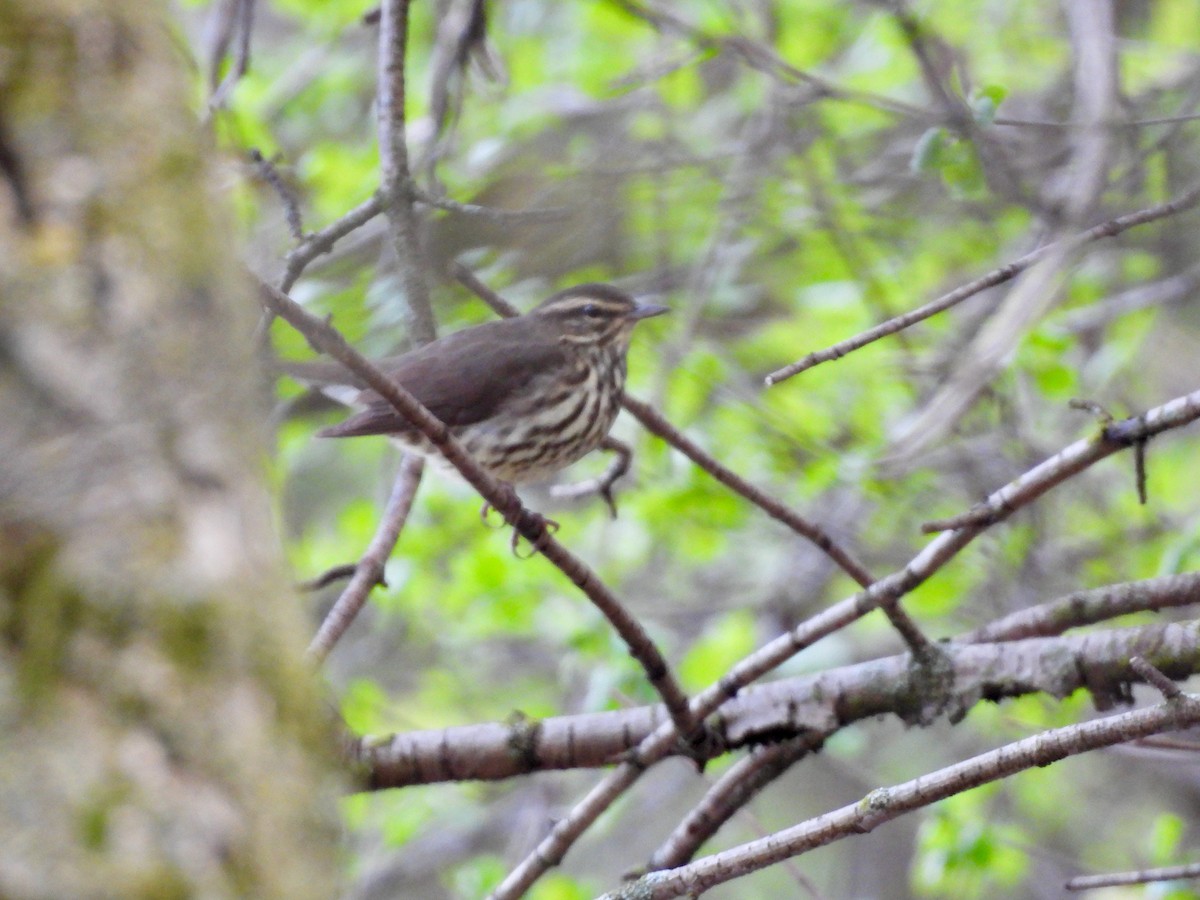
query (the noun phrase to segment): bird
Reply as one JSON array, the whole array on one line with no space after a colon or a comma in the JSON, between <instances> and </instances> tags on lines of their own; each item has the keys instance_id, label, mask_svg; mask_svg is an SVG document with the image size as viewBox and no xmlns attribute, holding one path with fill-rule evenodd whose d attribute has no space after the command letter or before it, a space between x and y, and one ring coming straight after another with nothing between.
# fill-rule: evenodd
<instances>
[{"instance_id":1,"label":"bird","mask_svg":"<svg viewBox=\"0 0 1200 900\"><path fill-rule=\"evenodd\" d=\"M378 360L377 365L441 420L481 466L496 478L512 486L544 481L599 446L607 435L620 408L627 373L627 355L636 323L670 311L665 305L638 302L624 292L606 283L585 283L559 291L526 314L461 329L401 355ZM335 439L384 434L404 449L448 466L427 438L375 391L368 389L337 363L285 363L282 370L359 410L345 420L316 432L318 437Z\"/></svg>"}]
</instances>

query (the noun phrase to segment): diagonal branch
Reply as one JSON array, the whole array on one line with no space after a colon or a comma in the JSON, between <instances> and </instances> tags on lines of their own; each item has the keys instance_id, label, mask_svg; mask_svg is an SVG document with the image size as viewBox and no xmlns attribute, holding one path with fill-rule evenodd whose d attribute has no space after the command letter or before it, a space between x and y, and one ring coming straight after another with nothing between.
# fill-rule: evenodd
<instances>
[{"instance_id":1,"label":"diagonal branch","mask_svg":"<svg viewBox=\"0 0 1200 900\"><path fill-rule=\"evenodd\" d=\"M1011 280L1051 253L1058 251L1063 243L1085 244L1116 236L1129 229L1183 212L1200 203L1200 183L1186 190L1170 201L1110 220L1062 241L1047 244L916 309L888 320L855 336L825 349L811 353L801 359L766 376L765 384L769 387L825 362L836 360L860 348L911 326L946 310L985 290Z\"/></svg>"},{"instance_id":2,"label":"diagonal branch","mask_svg":"<svg viewBox=\"0 0 1200 900\"><path fill-rule=\"evenodd\" d=\"M401 386L386 376L347 343L344 337L328 323L308 313L291 298L266 283L260 282L260 295L267 308L293 325L318 351L327 353L364 381L416 427L506 521L572 581L608 619L644 669L651 684L663 699L678 734L695 741L703 737L686 699L662 655L643 628L584 562L572 554L548 532L545 519L524 507L514 490L492 478L465 450L448 428Z\"/></svg>"},{"instance_id":3,"label":"diagonal branch","mask_svg":"<svg viewBox=\"0 0 1200 900\"><path fill-rule=\"evenodd\" d=\"M688 862L706 841L739 810L745 807L766 787L786 772L803 757L820 748L827 736L817 733L809 734L757 747L724 772L696 806L692 808L673 830L671 835L653 852L646 869L653 871L675 868Z\"/></svg>"},{"instance_id":4,"label":"diagonal branch","mask_svg":"<svg viewBox=\"0 0 1200 900\"><path fill-rule=\"evenodd\" d=\"M307 650L307 656L317 662L322 662L362 609L371 590L378 584L382 584L385 565L397 541L411 510L423 469L423 458L409 454L404 456L380 524L366 551L355 566L350 580L324 619Z\"/></svg>"},{"instance_id":5,"label":"diagonal branch","mask_svg":"<svg viewBox=\"0 0 1200 900\"><path fill-rule=\"evenodd\" d=\"M1190 572L1078 591L1039 605L1019 610L956 638L957 642L970 643L1001 642L1061 634L1068 629L1096 623L1137 612L1155 611L1200 603L1200 572Z\"/></svg>"},{"instance_id":6,"label":"diagonal branch","mask_svg":"<svg viewBox=\"0 0 1200 900\"><path fill-rule=\"evenodd\" d=\"M382 212L383 204L380 194L375 194L326 227L309 235L287 254L284 273L280 280L279 289L285 293L289 292L306 267L316 258L331 251L336 242L364 225Z\"/></svg>"}]
</instances>

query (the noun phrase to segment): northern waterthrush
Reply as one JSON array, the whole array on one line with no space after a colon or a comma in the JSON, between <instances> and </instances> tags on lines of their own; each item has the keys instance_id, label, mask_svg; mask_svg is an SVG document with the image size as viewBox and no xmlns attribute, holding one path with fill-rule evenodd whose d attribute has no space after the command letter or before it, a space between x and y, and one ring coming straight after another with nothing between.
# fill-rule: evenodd
<instances>
[{"instance_id":1,"label":"northern waterthrush","mask_svg":"<svg viewBox=\"0 0 1200 900\"><path fill-rule=\"evenodd\" d=\"M403 386L446 425L480 464L498 479L513 484L541 481L595 449L607 434L619 410L626 377L626 357L635 323L669 311L663 305L639 304L620 290L605 284L582 284L555 294L527 314L463 329L402 355L378 361L379 368ZM321 385L324 392L361 410L343 422L317 432L322 437L386 435L408 450L441 459L426 438L377 393L350 382L348 373L335 364L286 364L283 370L302 380Z\"/></svg>"}]
</instances>

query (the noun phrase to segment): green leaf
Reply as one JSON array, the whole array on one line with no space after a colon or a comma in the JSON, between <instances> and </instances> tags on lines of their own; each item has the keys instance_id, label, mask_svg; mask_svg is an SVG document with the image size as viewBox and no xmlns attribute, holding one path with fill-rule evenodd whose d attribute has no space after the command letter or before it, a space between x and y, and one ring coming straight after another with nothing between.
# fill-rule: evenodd
<instances>
[{"instance_id":1,"label":"green leaf","mask_svg":"<svg viewBox=\"0 0 1200 900\"><path fill-rule=\"evenodd\" d=\"M943 165L947 146L952 141L945 127L938 126L927 129L916 142L910 161L910 170L918 174L930 172L938 169Z\"/></svg>"},{"instance_id":2,"label":"green leaf","mask_svg":"<svg viewBox=\"0 0 1200 900\"><path fill-rule=\"evenodd\" d=\"M975 121L982 125L990 125L994 121L997 110L1007 94L1007 89L1003 86L992 84L979 89L973 92L969 103Z\"/></svg>"}]
</instances>

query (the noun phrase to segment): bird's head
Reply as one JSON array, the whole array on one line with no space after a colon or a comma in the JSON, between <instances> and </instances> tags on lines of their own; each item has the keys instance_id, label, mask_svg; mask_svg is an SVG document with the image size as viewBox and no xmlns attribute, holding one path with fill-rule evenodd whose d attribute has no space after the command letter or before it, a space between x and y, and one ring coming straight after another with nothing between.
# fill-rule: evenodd
<instances>
[{"instance_id":1,"label":"bird's head","mask_svg":"<svg viewBox=\"0 0 1200 900\"><path fill-rule=\"evenodd\" d=\"M580 345L606 345L612 343L627 346L634 326L640 320L669 312L667 307L655 304L639 304L628 295L610 285L590 283L569 288L552 296L533 310L530 315L552 324L564 343Z\"/></svg>"}]
</instances>

